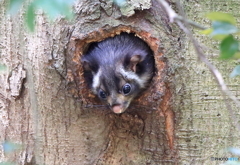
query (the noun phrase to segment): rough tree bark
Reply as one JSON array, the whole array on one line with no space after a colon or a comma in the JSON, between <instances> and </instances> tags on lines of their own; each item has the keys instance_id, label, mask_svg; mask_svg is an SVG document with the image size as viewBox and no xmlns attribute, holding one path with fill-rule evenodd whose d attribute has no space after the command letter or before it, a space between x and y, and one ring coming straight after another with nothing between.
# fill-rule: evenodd
<instances>
[{"instance_id":1,"label":"rough tree bark","mask_svg":"<svg viewBox=\"0 0 240 165\"><path fill-rule=\"evenodd\" d=\"M10 161L19 164L47 164L51 165L68 164L110 164L213 164L210 157L217 157L228 156L221 149L230 146L237 146L238 138L238 133L232 125L220 93L210 73L203 64L199 64L191 45L176 25L169 24L167 16L155 0L129 1L129 5L120 9L109 0L104 1L92 0L82 0L75 5L77 16L75 20L70 23L60 18L53 23L49 23L43 14L39 12L36 21L37 25L34 33L27 33L24 27L22 15L11 17L5 17L4 1L1 1L0 20L0 53L1 63L6 64L9 68L8 72L0 75L0 142L8 140L23 145L21 150L6 155L1 147L0 154L0 161ZM98 41L121 32L121 31L134 32L149 44L155 54L157 73L150 88L134 102L127 112L121 115L115 115L106 107L96 100L85 86L82 76L82 71L79 59L89 42ZM201 14L197 15L193 13L205 13L205 9L212 10L205 1L184 2L185 8L191 18L203 22ZM233 91L238 95L236 82L229 81ZM207 46L213 44L205 38L200 38ZM219 8L230 5L229 3L219 4ZM225 64L222 69L232 67ZM214 63L218 64L220 62L214 59ZM172 123L173 119L175 123L174 130ZM211 49L206 51L212 53Z\"/></svg>"}]
</instances>

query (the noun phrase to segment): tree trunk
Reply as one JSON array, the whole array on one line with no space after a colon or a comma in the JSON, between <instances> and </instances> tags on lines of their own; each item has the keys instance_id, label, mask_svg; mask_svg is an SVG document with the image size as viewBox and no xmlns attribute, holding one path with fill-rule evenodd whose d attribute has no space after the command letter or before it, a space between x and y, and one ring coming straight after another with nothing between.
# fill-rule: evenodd
<instances>
[{"instance_id":1,"label":"tree trunk","mask_svg":"<svg viewBox=\"0 0 240 165\"><path fill-rule=\"evenodd\" d=\"M238 133L232 125L218 88L211 74L203 64L199 64L191 44L177 26L169 23L167 16L156 1L145 0L141 1L130 1L126 7L119 7L110 1L82 0L75 5L76 17L71 23L58 18L54 23L49 23L43 14L38 11L35 32L31 33L26 32L21 14L13 17L5 17L4 1L1 1L0 20L0 52L1 62L9 67L7 72L0 75L0 138L1 142L7 141L22 144L22 148L17 151L7 154L0 150L0 161L13 162L19 164L45 164L50 165L69 164L73 165L84 164L88 165L97 164L112 165L125 164L213 164L211 157L224 157L229 156L219 150L232 146L237 147ZM90 42L103 40L108 37L119 34L121 32L130 32L134 33L148 43L154 53L157 71L150 88L134 101L128 111L120 115L114 114L96 98L87 87L82 76L83 71L80 61L81 56ZM203 9L213 10L204 2L184 2L185 7L191 19L203 22L201 14L207 12ZM237 83L229 80L228 83L237 94ZM213 44L206 37L198 38L208 46ZM225 64L219 66L222 72L227 75L226 68L233 68ZM214 58L213 63L222 64ZM194 14L196 18L191 17L196 11L200 14ZM224 4L220 4L219 8L223 8Z\"/></svg>"}]
</instances>

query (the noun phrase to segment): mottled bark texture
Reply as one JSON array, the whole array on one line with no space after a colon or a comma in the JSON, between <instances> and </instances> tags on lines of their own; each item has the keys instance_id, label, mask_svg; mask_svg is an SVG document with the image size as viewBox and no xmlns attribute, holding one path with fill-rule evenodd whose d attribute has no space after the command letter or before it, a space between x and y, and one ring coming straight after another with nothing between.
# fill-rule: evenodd
<instances>
[{"instance_id":1,"label":"mottled bark texture","mask_svg":"<svg viewBox=\"0 0 240 165\"><path fill-rule=\"evenodd\" d=\"M128 1L128 5L120 8L108 0L82 0L75 4L76 17L71 23L59 18L51 24L41 12L37 13L36 28L34 33L28 33L24 27L21 14L11 17L5 17L4 1L0 1L0 53L1 63L8 65L8 72L0 75L0 142L9 141L22 144L22 149L9 154L3 154L3 148L0 148L0 162L9 161L19 164L74 165L87 165L98 164L107 165L120 164L124 165L133 164L141 165L150 164L214 164L210 157L217 157L228 156L220 150L230 146L238 146L238 133L232 125L227 111L217 86L207 68L197 60L191 45L177 26L169 23L167 16L155 0L136 1L132 0ZM150 88L134 101L126 113L119 115L113 114L106 106L102 105L86 87L82 74L82 67L79 60L89 43L115 35L123 31L134 33L148 43L154 53L157 71ZM206 1L183 2L187 13L190 18L199 22L204 22L202 13L212 10ZM231 68L231 65L223 64L215 58L216 53L209 49L207 53L212 53L213 62L218 65L223 73L228 75L225 70ZM236 81L227 81L234 92L238 95ZM206 46L213 45L211 40L197 36ZM232 4L226 2L219 5L220 9ZM173 8L176 4L171 4Z\"/></svg>"}]
</instances>

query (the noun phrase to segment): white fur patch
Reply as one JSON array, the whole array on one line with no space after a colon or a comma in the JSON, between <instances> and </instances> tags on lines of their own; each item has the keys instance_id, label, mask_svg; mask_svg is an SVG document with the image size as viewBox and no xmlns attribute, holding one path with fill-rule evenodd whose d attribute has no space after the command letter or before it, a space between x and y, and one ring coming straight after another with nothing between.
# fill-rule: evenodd
<instances>
[{"instance_id":1,"label":"white fur patch","mask_svg":"<svg viewBox=\"0 0 240 165\"><path fill-rule=\"evenodd\" d=\"M100 85L100 77L102 73L101 69L99 69L97 73L94 75L93 74L93 79L92 88L94 93L97 93L97 90L96 90Z\"/></svg>"},{"instance_id":2,"label":"white fur patch","mask_svg":"<svg viewBox=\"0 0 240 165\"><path fill-rule=\"evenodd\" d=\"M140 88L144 88L145 87L145 83L146 83L148 79L148 75L147 78L145 75L144 78L140 78L135 72L123 70L125 69L121 66L119 70L122 75L127 79L132 80L134 80L139 84Z\"/></svg>"}]
</instances>

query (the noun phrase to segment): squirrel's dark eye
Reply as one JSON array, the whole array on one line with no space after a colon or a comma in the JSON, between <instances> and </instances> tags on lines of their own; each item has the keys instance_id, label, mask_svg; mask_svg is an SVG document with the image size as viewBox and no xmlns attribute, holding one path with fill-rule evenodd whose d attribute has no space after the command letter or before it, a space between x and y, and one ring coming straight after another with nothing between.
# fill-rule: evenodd
<instances>
[{"instance_id":1,"label":"squirrel's dark eye","mask_svg":"<svg viewBox=\"0 0 240 165\"><path fill-rule=\"evenodd\" d=\"M128 84L125 84L122 88L122 90L125 95L129 93L130 93L131 89L131 85L127 83Z\"/></svg>"},{"instance_id":2,"label":"squirrel's dark eye","mask_svg":"<svg viewBox=\"0 0 240 165\"><path fill-rule=\"evenodd\" d=\"M104 91L100 89L99 94L100 97L104 99L108 96L107 95Z\"/></svg>"}]
</instances>

